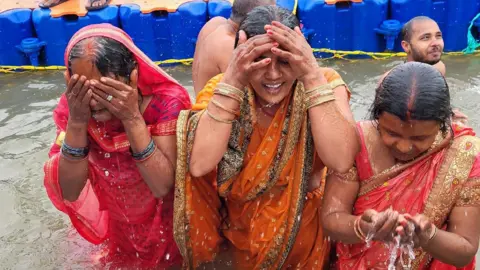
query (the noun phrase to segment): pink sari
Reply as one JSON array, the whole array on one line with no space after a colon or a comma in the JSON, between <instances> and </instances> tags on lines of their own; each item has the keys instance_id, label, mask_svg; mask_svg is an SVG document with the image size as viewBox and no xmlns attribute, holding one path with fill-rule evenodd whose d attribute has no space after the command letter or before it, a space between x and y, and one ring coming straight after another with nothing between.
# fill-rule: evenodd
<instances>
[{"instance_id":1,"label":"pink sari","mask_svg":"<svg viewBox=\"0 0 480 270\"><path fill-rule=\"evenodd\" d=\"M368 209L373 209L379 212L386 210L390 207L399 212L414 215L421 213L430 218L438 228L446 229L446 221L453 207L458 206L480 206L480 199L477 194L480 190L480 140L475 135L472 129L454 126L453 141L450 145L450 138L442 140L425 155L398 169L374 175L370 162L361 123L359 125L359 132L362 140L362 150L357 156L356 161L360 185L360 191L354 207L354 215L360 215ZM388 245L374 241L368 249L365 244L348 245L337 243L338 269L387 269L390 253ZM417 248L415 254L416 258L413 262L412 269L425 269L452 270L457 268L434 259L428 254ZM471 264L461 269L475 269L475 259ZM397 259L397 264L401 259Z\"/></svg>"},{"instance_id":2,"label":"pink sari","mask_svg":"<svg viewBox=\"0 0 480 270\"><path fill-rule=\"evenodd\" d=\"M172 227L173 211L173 191L162 199L155 198L147 185L143 180L129 151L129 142L122 125L117 119L104 123L98 123L92 119L88 128L88 135L90 143L89 166L89 178L77 201L71 202L64 200L60 187L58 173L61 147L66 130L69 114L66 96L62 95L53 115L57 128L57 138L49 153L50 160L44 166L45 175L44 182L48 196L56 208L68 215L73 225L80 235L93 244L105 243L108 253L107 260L120 266L148 268L153 267L165 268L181 264L182 259L173 239ZM88 26L82 29L73 36L65 53L65 62L68 67L67 56L74 45L84 39L97 36L108 37L121 43L134 53L138 66L138 88L143 96L153 96L143 115L145 121L152 136L175 136L177 118L180 111L191 107L190 99L185 89L156 65L136 47L128 35L118 28L105 24Z\"/></svg>"}]
</instances>

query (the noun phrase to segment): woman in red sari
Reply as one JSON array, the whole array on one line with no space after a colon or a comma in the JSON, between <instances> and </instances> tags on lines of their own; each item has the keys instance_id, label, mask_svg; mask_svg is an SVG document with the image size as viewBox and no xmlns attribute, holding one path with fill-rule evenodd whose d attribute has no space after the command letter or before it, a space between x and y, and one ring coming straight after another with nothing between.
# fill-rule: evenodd
<instances>
[{"instance_id":1,"label":"woman in red sari","mask_svg":"<svg viewBox=\"0 0 480 270\"><path fill-rule=\"evenodd\" d=\"M470 128L450 124L452 113L448 86L442 75L434 67L419 63L406 63L395 68L386 77L377 90L372 110L372 120L357 124L363 148L356 158L356 167L347 174L332 173L328 175L322 212L326 233L337 241L338 269L387 269L389 265L398 269L410 265L412 269L474 269L480 231L480 147L480 141ZM415 259L396 251L393 243L400 243L407 252L409 245Z\"/></svg>"},{"instance_id":2,"label":"woman in red sari","mask_svg":"<svg viewBox=\"0 0 480 270\"><path fill-rule=\"evenodd\" d=\"M50 160L45 165L45 186L49 197L56 208L67 214L76 230L87 240L94 244L105 244L108 254L105 258L116 265L132 268L167 268L181 263L181 257L173 240L172 229L174 168L176 160L176 144L175 136L177 116L181 110L191 108L190 99L185 89L157 66L135 46L131 39L121 30L109 25L104 24L85 27L73 36L65 52L67 91L61 97L58 105L54 112L54 118L57 128L57 138L49 153Z\"/></svg>"}]
</instances>

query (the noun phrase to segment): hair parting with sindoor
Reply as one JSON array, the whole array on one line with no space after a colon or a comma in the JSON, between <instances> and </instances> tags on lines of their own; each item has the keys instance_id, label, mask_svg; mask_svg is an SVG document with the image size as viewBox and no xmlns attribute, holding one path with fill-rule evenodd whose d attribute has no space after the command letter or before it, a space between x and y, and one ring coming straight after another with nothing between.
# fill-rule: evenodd
<instances>
[{"instance_id":1,"label":"hair parting with sindoor","mask_svg":"<svg viewBox=\"0 0 480 270\"><path fill-rule=\"evenodd\" d=\"M97 36L95 37L90 37L82 40L73 46L68 56L68 61L69 73L72 74L71 67L72 61L80 58L89 57L93 65L98 69L102 76L112 76L118 80L121 80L126 83L129 83L131 74L137 65L134 55L129 49L119 42L113 39L106 37Z\"/></svg>"},{"instance_id":2,"label":"hair parting with sindoor","mask_svg":"<svg viewBox=\"0 0 480 270\"><path fill-rule=\"evenodd\" d=\"M391 70L381 83L377 89L374 101L370 110L370 114L371 119L377 121L382 113L386 112L396 116L403 121L413 120L428 121L437 121L440 125L441 132L446 133L451 127L451 118L453 114L450 102L450 98L449 87L443 75L437 69L430 65L417 62L409 62L400 65Z\"/></svg>"}]
</instances>

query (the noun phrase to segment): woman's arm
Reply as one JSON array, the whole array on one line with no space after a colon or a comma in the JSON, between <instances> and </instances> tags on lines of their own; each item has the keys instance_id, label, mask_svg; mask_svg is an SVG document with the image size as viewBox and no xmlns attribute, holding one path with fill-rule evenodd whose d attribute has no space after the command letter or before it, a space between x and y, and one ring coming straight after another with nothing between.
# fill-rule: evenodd
<instances>
[{"instance_id":1,"label":"woman's arm","mask_svg":"<svg viewBox=\"0 0 480 270\"><path fill-rule=\"evenodd\" d=\"M356 216L352 215L353 208L360 188L356 169L352 168L346 173L342 173L332 172L327 178L323 204L322 209L322 218L325 231L332 239L347 244L355 244L364 242L366 237L371 237L370 240L379 241L391 241L394 232L396 228L399 213L390 209L379 213L371 209L366 210L361 216ZM359 225L355 228L356 221ZM372 235L368 235L371 231Z\"/></svg>"},{"instance_id":2,"label":"woman's arm","mask_svg":"<svg viewBox=\"0 0 480 270\"><path fill-rule=\"evenodd\" d=\"M333 240L348 244L362 243L362 239L357 237L354 230L354 222L357 217L352 214L353 207L356 200L360 185L358 181L344 181L335 174L331 173L327 177L323 204L321 212L322 216L324 230Z\"/></svg>"},{"instance_id":3,"label":"woman's arm","mask_svg":"<svg viewBox=\"0 0 480 270\"><path fill-rule=\"evenodd\" d=\"M215 94L211 99L224 108L222 108L210 102L206 111L202 114L195 132L195 136L190 161L189 170L192 176L199 177L204 175L214 170L227 150L228 142L231 132L232 125L228 123L235 119L235 115L230 112L238 112L241 104L233 98ZM273 41L267 35L260 35L253 37L246 41L246 36L244 32L240 31L239 45L235 50L233 56L222 80L222 82L241 90L248 84L249 75L256 70L269 64L270 60L267 58L259 61L255 61L261 55L273 47Z\"/></svg>"},{"instance_id":4,"label":"woman's arm","mask_svg":"<svg viewBox=\"0 0 480 270\"><path fill-rule=\"evenodd\" d=\"M345 86L339 86L334 89L335 102L327 102L311 108L308 112L311 120L311 127L317 153L326 167L341 173L347 172L353 165L355 156L359 150L359 143L353 116L350 110L347 92ZM317 74L317 78L308 79L304 83L306 90L311 89L326 83L326 81L321 74Z\"/></svg>"},{"instance_id":5,"label":"woman's arm","mask_svg":"<svg viewBox=\"0 0 480 270\"><path fill-rule=\"evenodd\" d=\"M450 214L447 231L437 229L436 235L430 240L420 240L420 244L423 250L444 263L453 265L459 268L463 267L471 263L477 252L480 232L480 207L455 207Z\"/></svg>"},{"instance_id":6,"label":"woman's arm","mask_svg":"<svg viewBox=\"0 0 480 270\"><path fill-rule=\"evenodd\" d=\"M62 192L63 198L71 202L76 201L85 185L88 178L88 159L76 160L73 158L68 158L63 155L65 154L60 154L59 169L59 182ZM64 143L74 148L82 148L88 146L87 135L87 125L83 124L76 124L69 121L65 136Z\"/></svg>"},{"instance_id":7,"label":"woman's arm","mask_svg":"<svg viewBox=\"0 0 480 270\"><path fill-rule=\"evenodd\" d=\"M136 163L137 166L144 180L147 184L155 197L161 198L167 195L173 186L174 182L176 155L176 141L175 136L161 136L157 137L152 137L156 148L154 153L148 159ZM146 149L152 139L152 138L142 117L133 119L135 120L123 122L125 130L133 152L138 153Z\"/></svg>"}]
</instances>

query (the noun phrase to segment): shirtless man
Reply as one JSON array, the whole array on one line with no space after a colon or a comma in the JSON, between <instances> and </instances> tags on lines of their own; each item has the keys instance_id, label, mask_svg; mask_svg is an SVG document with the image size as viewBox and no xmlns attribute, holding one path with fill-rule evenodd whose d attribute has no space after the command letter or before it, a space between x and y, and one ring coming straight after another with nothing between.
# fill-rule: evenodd
<instances>
[{"instance_id":1,"label":"shirtless man","mask_svg":"<svg viewBox=\"0 0 480 270\"><path fill-rule=\"evenodd\" d=\"M211 78L225 71L229 62L232 53L234 49L235 38L240 24L246 16L249 11L258 6L267 5L275 5L276 0L235 0L232 7L232 12L230 18L226 19L222 17L216 17L207 22L200 32L198 38L194 55L193 70L193 80L195 95L199 92Z\"/></svg>"}]
</instances>

